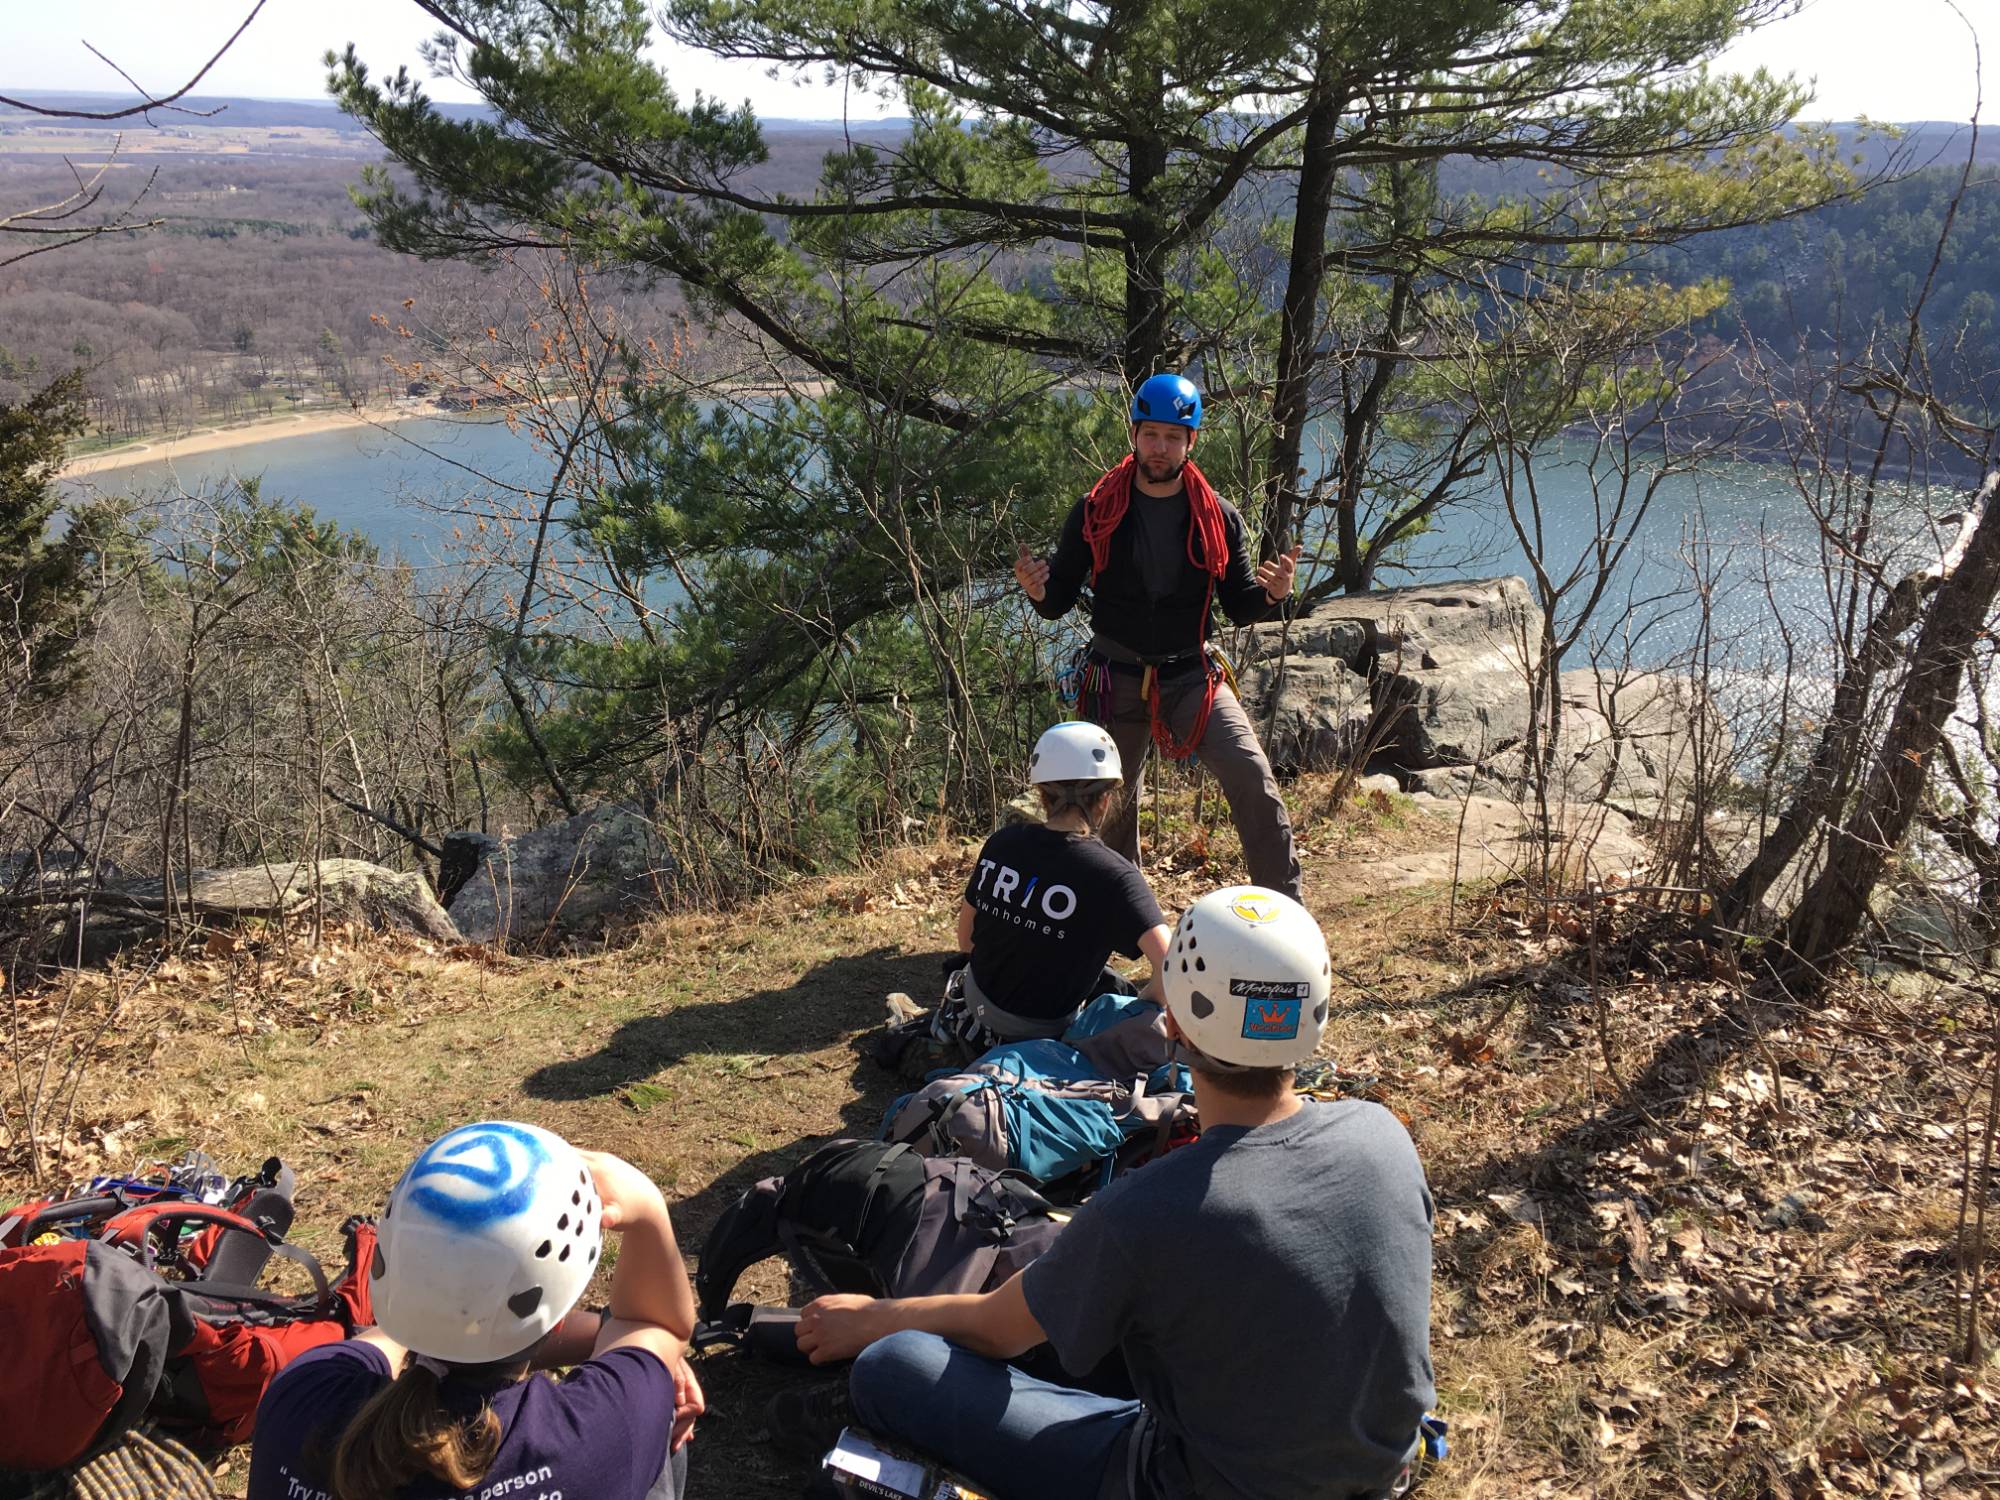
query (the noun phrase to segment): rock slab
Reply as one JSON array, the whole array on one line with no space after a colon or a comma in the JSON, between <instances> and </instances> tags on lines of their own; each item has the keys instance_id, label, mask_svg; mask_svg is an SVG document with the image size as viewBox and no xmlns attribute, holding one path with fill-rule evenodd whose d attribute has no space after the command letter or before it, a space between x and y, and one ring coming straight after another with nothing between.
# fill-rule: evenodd
<instances>
[{"instance_id":1,"label":"rock slab","mask_svg":"<svg viewBox=\"0 0 2000 1500\"><path fill-rule=\"evenodd\" d=\"M1456 796L1473 789L1512 790L1522 786L1531 711L1527 654L1536 629L1532 596L1523 578L1507 576L1333 598L1302 619L1253 628L1239 673L1242 696L1279 770L1335 769L1362 758L1370 769L1392 773L1406 789ZM1652 817L1685 785L1700 754L1713 764L1728 751L1726 735L1686 680L1657 674L1612 675L1585 666L1560 675L1561 731L1553 795L1565 801L1608 805L1634 815Z\"/></svg>"}]
</instances>

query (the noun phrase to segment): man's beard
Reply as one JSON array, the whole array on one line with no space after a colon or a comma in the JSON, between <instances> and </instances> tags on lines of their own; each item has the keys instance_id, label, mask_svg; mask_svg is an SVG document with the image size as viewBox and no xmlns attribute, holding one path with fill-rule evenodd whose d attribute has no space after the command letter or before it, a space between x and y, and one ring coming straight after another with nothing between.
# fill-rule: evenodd
<instances>
[{"instance_id":1,"label":"man's beard","mask_svg":"<svg viewBox=\"0 0 2000 1500\"><path fill-rule=\"evenodd\" d=\"M1141 471L1149 483L1160 484L1179 478L1187 461L1184 457L1180 460L1140 460Z\"/></svg>"}]
</instances>

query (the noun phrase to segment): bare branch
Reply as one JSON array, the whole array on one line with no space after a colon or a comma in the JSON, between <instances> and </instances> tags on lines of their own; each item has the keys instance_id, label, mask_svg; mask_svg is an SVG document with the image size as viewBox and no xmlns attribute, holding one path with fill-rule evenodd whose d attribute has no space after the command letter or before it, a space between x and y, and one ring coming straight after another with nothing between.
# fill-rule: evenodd
<instances>
[{"instance_id":1,"label":"bare branch","mask_svg":"<svg viewBox=\"0 0 2000 1500\"><path fill-rule=\"evenodd\" d=\"M121 68L96 47L85 41L82 45L108 64L144 96L140 103L110 111L89 111L38 106L17 98L0 95L0 103L43 117L107 121L147 114L150 110L171 108L175 112L207 118L221 112L225 105L204 111L175 106L172 102L186 96L229 50L265 6L268 0L256 0L249 13L217 51L186 83L169 93L158 96L149 95Z\"/></svg>"}]
</instances>

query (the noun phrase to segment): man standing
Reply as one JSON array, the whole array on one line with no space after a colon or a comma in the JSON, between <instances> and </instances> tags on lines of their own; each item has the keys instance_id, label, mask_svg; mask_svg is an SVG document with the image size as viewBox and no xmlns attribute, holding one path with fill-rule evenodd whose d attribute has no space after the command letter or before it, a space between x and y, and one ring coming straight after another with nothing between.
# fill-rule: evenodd
<instances>
[{"instance_id":1,"label":"man standing","mask_svg":"<svg viewBox=\"0 0 2000 1500\"><path fill-rule=\"evenodd\" d=\"M1138 813L1148 735L1168 760L1196 757L1215 775L1231 808L1252 881L1299 898L1299 872L1289 819L1268 759L1244 710L1207 651L1213 605L1239 626L1263 620L1292 593L1298 548L1250 568L1240 513L1218 496L1192 459L1203 410L1199 390L1183 376L1162 373L1140 384L1131 411L1133 453L1102 477L1069 514L1053 557L1040 560L1023 547L1014 567L1017 580L1039 614L1053 620L1067 614L1088 582L1092 628L1078 707L1079 717L1095 718L1111 731L1125 769L1126 798L1102 831L1104 844L1139 865Z\"/></svg>"},{"instance_id":2,"label":"man standing","mask_svg":"<svg viewBox=\"0 0 2000 1500\"><path fill-rule=\"evenodd\" d=\"M1387 1108L1359 1100L1313 1103L1294 1094L1293 1067L1316 1050L1328 1013L1331 969L1322 933L1302 906L1270 890L1234 886L1201 898L1180 921L1163 971L1168 1027L1191 1067L1203 1129L1199 1139L1125 1175L1084 1203L1044 1256L992 1293L880 1300L848 1295L820 1297L801 1312L797 1344L816 1364L856 1356L848 1384L792 1402L788 1434L774 1402L773 1437L826 1446L849 1419L940 1458L990 1494L1056 1500L1373 1500L1389 1494L1412 1457L1434 1389L1429 1347L1432 1205L1411 1140ZM1121 1351L1140 1399L1119 1401L1035 1379L1003 1362L1046 1341L1072 1376Z\"/></svg>"}]
</instances>

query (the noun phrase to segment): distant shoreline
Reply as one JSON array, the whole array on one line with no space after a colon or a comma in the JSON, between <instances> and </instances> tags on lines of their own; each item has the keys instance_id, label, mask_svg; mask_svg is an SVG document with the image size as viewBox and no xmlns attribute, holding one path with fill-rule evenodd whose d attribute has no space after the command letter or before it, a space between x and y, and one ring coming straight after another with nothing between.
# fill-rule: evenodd
<instances>
[{"instance_id":1,"label":"distant shoreline","mask_svg":"<svg viewBox=\"0 0 2000 1500\"><path fill-rule=\"evenodd\" d=\"M186 458L259 443L366 426L375 426L447 415L428 403L419 409L408 406L376 406L338 410L318 410L234 426L199 429L183 436L155 438L69 460L58 476L65 480L81 479L153 462Z\"/></svg>"},{"instance_id":2,"label":"distant shoreline","mask_svg":"<svg viewBox=\"0 0 2000 1500\"><path fill-rule=\"evenodd\" d=\"M382 426L406 421L467 416L467 411L447 409L427 400L416 406L407 402L335 410L318 408L231 426L202 427L179 437L154 437L68 460L58 477L64 480L77 480L153 462L185 458L261 443L366 426ZM782 393L809 399L825 395L832 387L831 381L803 379L784 387L747 382L722 389L734 397L768 396ZM495 406L472 413L488 417L505 407Z\"/></svg>"}]
</instances>

